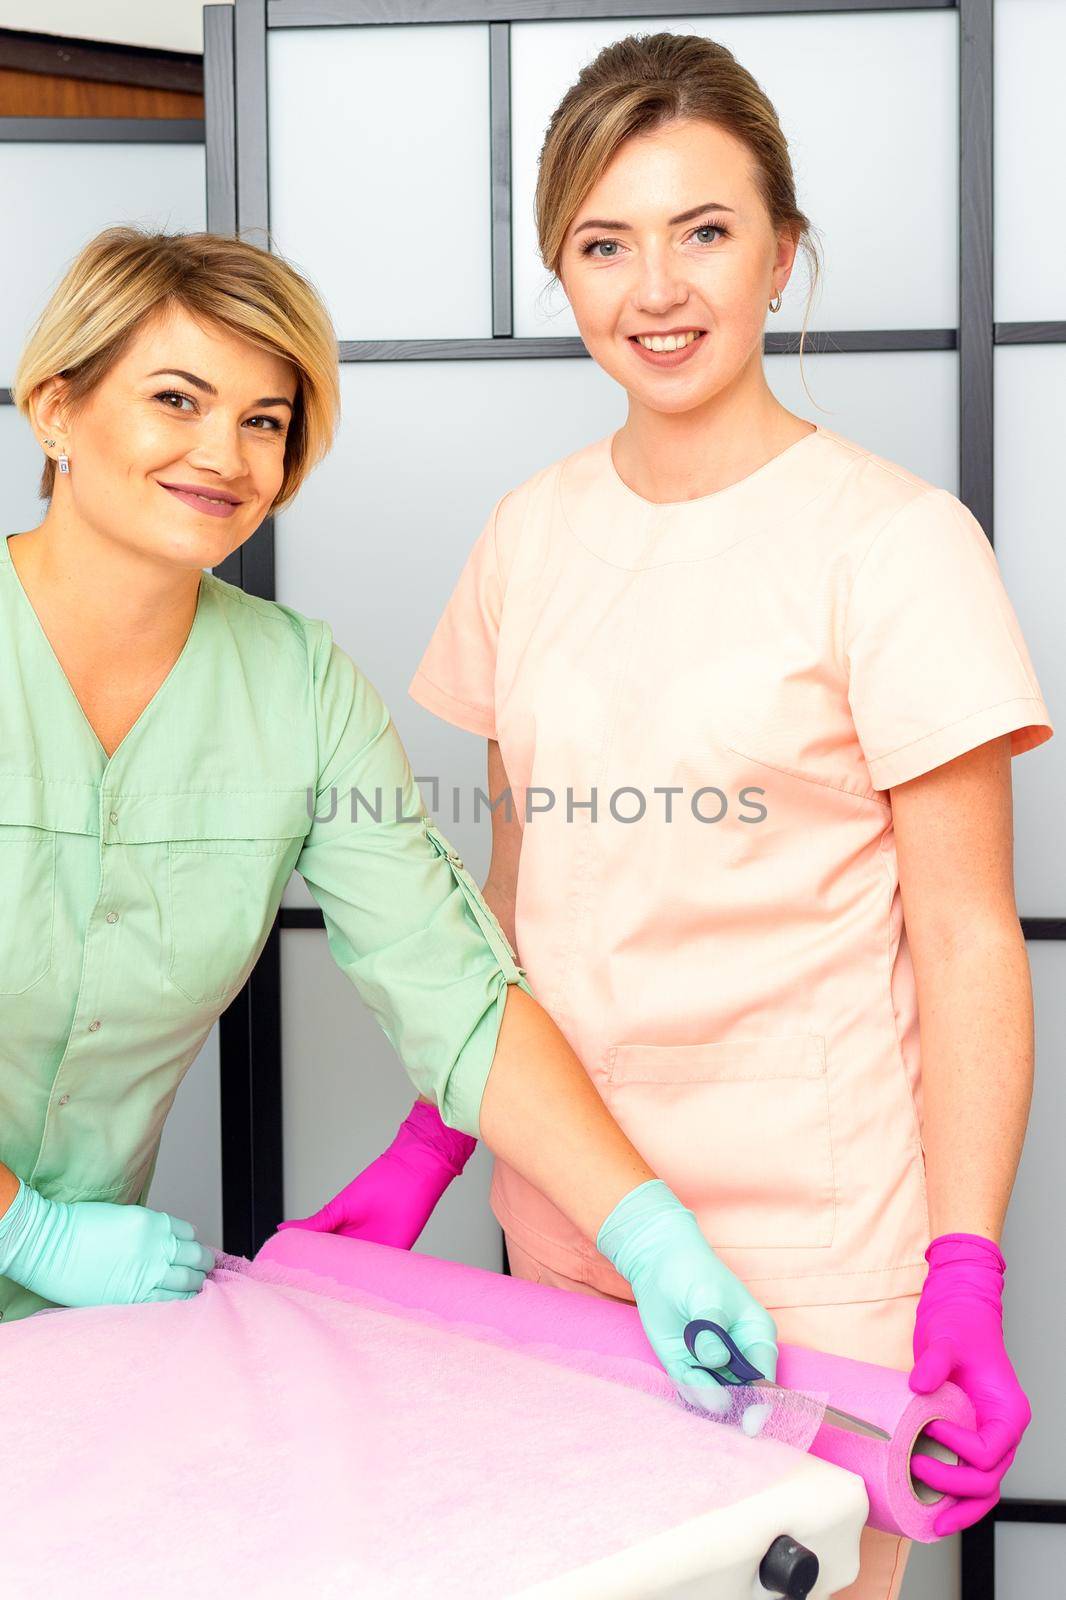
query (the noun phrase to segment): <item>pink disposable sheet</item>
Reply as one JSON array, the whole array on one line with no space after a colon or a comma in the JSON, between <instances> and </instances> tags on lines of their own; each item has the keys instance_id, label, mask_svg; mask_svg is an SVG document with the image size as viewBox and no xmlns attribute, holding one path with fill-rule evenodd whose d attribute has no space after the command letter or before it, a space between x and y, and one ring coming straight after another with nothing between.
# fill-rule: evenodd
<instances>
[{"instance_id":1,"label":"pink disposable sheet","mask_svg":"<svg viewBox=\"0 0 1066 1600\"><path fill-rule=\"evenodd\" d=\"M0 1329L0 1395L5 1459L0 1570L5 1594L76 1594L82 1600L221 1595L348 1597L498 1597L572 1570L704 1514L759 1494L796 1469L797 1453L786 1444L743 1436L683 1409L649 1351L608 1336L570 1345L563 1309L584 1298L479 1272L511 1300L512 1328L489 1317L464 1268L384 1247L294 1230L281 1234L255 1263L222 1254L200 1293L190 1301L50 1311Z\"/></svg>"},{"instance_id":2,"label":"pink disposable sheet","mask_svg":"<svg viewBox=\"0 0 1066 1600\"><path fill-rule=\"evenodd\" d=\"M349 1286L363 1286L410 1310L441 1312L529 1347L534 1340L544 1340L556 1359L578 1366L590 1357L608 1362L610 1375L639 1387L651 1381L655 1393L668 1394L672 1390L647 1341L636 1309L603 1298L560 1291L418 1254L405 1259L405 1253L362 1242L347 1250L348 1241L321 1234L289 1229L269 1240L257 1259L342 1277ZM909 1464L916 1442L928 1453L955 1458L921 1434L930 1421L942 1418L972 1428L975 1420L971 1402L954 1384L946 1384L929 1396L911 1392L906 1372L783 1344L777 1374L778 1383L870 1421L890 1436L888 1443L832 1425L831 1416L796 1440L829 1463L847 1468L864 1479L870 1504L869 1525L925 1542L934 1542L933 1521L951 1498L937 1495L911 1478Z\"/></svg>"}]
</instances>

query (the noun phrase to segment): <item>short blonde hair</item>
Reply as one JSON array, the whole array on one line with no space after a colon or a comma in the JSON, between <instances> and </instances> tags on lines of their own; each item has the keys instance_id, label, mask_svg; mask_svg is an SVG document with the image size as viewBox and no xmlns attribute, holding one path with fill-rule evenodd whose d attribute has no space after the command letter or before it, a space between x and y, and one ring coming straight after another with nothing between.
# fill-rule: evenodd
<instances>
[{"instance_id":1,"label":"short blonde hair","mask_svg":"<svg viewBox=\"0 0 1066 1600\"><path fill-rule=\"evenodd\" d=\"M775 234L785 226L807 259L811 276L800 351L802 365L803 338L820 267L811 222L798 205L788 144L772 104L758 83L725 46L702 36L661 32L629 35L603 48L581 71L552 114L542 146L535 196L535 214L541 258L550 273L558 275L565 237L581 204L626 141L680 120L704 120L725 130L746 146L752 159L755 180Z\"/></svg>"},{"instance_id":2,"label":"short blonde hair","mask_svg":"<svg viewBox=\"0 0 1066 1600\"><path fill-rule=\"evenodd\" d=\"M331 447L340 409L339 350L331 319L316 289L285 259L239 239L207 232L166 234L120 225L101 230L75 257L32 328L14 378L13 399L28 418L30 398L42 383L59 374L67 381L66 398L73 415L124 352L143 323L175 302L202 321L224 328L294 364L298 381L293 414L287 433L283 482L271 509L277 510L293 498L304 478ZM49 456L40 481L39 498L51 498L57 463Z\"/></svg>"}]
</instances>

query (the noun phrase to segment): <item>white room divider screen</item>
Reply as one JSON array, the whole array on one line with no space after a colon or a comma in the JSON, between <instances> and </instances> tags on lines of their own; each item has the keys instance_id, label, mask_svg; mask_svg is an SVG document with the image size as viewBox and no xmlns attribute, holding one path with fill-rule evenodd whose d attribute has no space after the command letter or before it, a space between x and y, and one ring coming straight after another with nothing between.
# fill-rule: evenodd
<instances>
[{"instance_id":1,"label":"white room divider screen","mask_svg":"<svg viewBox=\"0 0 1066 1600\"><path fill-rule=\"evenodd\" d=\"M794 148L801 199L824 239L827 272L808 338L805 394L795 355L807 284L797 274L767 347L769 380L784 401L959 494L991 537L1052 708L1066 685L1057 643L1063 603L1056 474L1066 373L1065 222L1051 201L1065 129L1053 65L1066 51L1066 19L1055 0L811 0L632 4L624 0L243 0L205 8L209 225L276 248L310 274L328 302L342 341L343 420L336 446L287 512L263 525L222 575L327 620L385 697L422 781L446 773L445 786L484 783L484 747L413 706L405 686L492 500L540 466L622 422L618 395L588 360L560 291L549 293L534 245L531 191L547 112L583 63L611 38L661 28L709 33L729 46L768 90ZM260 964L221 1026L225 1248L252 1252L280 1218L314 1208L384 1146L412 1094L386 1042L328 957L319 910L294 880ZM1058 1231L1046 1201L1056 1187L1064 1092L1052 1069L1066 1038L1066 896L1060 816L1064 758L1057 740L1015 769L1017 883L1037 995L1039 1078L1033 1124L1009 1224L1011 1345L1034 1399L1035 1421L1009 1481L1014 1494L962 1542L964 1600L1053 1592L1062 1557L1066 1455L1053 1417L1062 1410L1055 1344L1040 1329L1062 1327L1066 1298L1038 1264L1058 1257ZM498 1266L500 1237L486 1206L483 1152L423 1236L424 1249ZM471 864L487 859L488 834L441 804L439 818Z\"/></svg>"}]
</instances>

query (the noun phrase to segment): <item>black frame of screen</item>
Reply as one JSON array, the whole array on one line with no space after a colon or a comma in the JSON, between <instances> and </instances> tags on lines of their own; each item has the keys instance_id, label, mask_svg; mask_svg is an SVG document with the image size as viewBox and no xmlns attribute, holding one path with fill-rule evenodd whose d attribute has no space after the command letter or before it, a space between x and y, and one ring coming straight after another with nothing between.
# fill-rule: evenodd
<instances>
[{"instance_id":1,"label":"black frame of screen","mask_svg":"<svg viewBox=\"0 0 1066 1600\"><path fill-rule=\"evenodd\" d=\"M489 37L492 338L476 339L340 341L341 361L588 358L583 342L575 338L516 338L513 334L511 223L510 27L513 22L693 16L783 15L900 10L956 10L959 14L959 328L808 333L803 347L815 353L958 350L959 494L993 542L993 357L996 344L1066 343L1066 322L993 322L993 0L325 0L236 0L233 5L204 8L209 180L208 227L269 239L266 46L268 29L468 22L487 25ZM224 1238L226 1250L253 1253L282 1216L281 1122L264 1127L264 1107L281 1106L279 929L324 929L321 911L282 907L258 966L222 1021ZM961 1600L995 1600L995 1525L997 1521L1066 1523L1066 1501L1007 1499L961 1537ZM274 598L274 527L269 517L220 574L266 598ZM1025 939L1066 939L1065 917L1020 919ZM766 354L797 353L798 333L764 335Z\"/></svg>"}]
</instances>

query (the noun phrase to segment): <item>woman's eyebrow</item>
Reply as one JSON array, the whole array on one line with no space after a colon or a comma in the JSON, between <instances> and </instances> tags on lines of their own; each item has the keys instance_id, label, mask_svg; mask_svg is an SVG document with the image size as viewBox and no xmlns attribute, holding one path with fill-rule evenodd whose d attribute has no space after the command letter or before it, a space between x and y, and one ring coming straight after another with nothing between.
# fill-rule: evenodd
<instances>
[{"instance_id":1,"label":"woman's eyebrow","mask_svg":"<svg viewBox=\"0 0 1066 1600\"><path fill-rule=\"evenodd\" d=\"M669 219L669 225L676 225L692 219L708 210L717 210L733 212L732 208L717 202L708 202ZM616 230L631 231L631 225L623 221L614 221L598 219L590 219L580 224L574 231L575 235L589 228L608 228Z\"/></svg>"},{"instance_id":2,"label":"woman's eyebrow","mask_svg":"<svg viewBox=\"0 0 1066 1600\"><path fill-rule=\"evenodd\" d=\"M217 396L217 389L206 381L182 369L158 369L147 376L166 375L175 375L184 379L202 391L213 396ZM251 403L257 406L287 405L293 411L293 403L285 397L265 397Z\"/></svg>"},{"instance_id":3,"label":"woman's eyebrow","mask_svg":"<svg viewBox=\"0 0 1066 1600\"><path fill-rule=\"evenodd\" d=\"M706 211L733 211L733 205L723 205L717 200L707 200L706 205L696 205L689 211L682 211L679 216L673 216L669 221L669 227L674 227L675 222L691 222L694 216L700 216ZM601 218L592 218L585 222L579 222L574 234L583 234L587 227L612 227L623 232L631 232L632 226L631 222L606 222Z\"/></svg>"}]
</instances>

